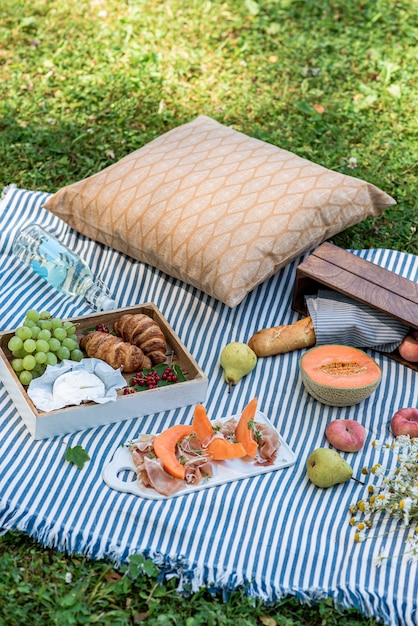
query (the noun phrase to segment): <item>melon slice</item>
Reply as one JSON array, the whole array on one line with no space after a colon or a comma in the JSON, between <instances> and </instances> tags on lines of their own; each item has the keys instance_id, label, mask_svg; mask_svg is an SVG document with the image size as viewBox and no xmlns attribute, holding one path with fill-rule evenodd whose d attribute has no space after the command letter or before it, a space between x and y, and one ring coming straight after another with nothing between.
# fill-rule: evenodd
<instances>
[{"instance_id":1,"label":"melon slice","mask_svg":"<svg viewBox=\"0 0 418 626\"><path fill-rule=\"evenodd\" d=\"M310 395L323 404L338 407L349 406L360 403L372 394L380 383L382 374L381 370L377 363L362 350L344 345L333 344L315 346L306 352L300 359L300 367L301 377L306 390Z\"/></svg>"}]
</instances>

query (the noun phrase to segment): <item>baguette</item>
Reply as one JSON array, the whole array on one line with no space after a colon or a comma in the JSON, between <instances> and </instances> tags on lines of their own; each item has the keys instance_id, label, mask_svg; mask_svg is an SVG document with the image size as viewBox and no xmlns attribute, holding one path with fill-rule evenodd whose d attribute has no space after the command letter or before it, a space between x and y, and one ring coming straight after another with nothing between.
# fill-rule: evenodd
<instances>
[{"instance_id":1,"label":"baguette","mask_svg":"<svg viewBox=\"0 0 418 626\"><path fill-rule=\"evenodd\" d=\"M309 316L289 325L281 325L271 328L261 329L252 336L248 342L249 347L253 350L258 357L272 356L293 351L298 349L312 347L316 342L316 338L312 320Z\"/></svg>"}]
</instances>

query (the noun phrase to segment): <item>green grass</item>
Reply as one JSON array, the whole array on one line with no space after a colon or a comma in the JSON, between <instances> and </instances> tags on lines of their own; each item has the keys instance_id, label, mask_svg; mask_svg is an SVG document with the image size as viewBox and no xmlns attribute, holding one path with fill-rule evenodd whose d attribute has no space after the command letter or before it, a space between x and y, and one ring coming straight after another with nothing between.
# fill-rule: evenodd
<instances>
[{"instance_id":1,"label":"green grass","mask_svg":"<svg viewBox=\"0 0 418 626\"><path fill-rule=\"evenodd\" d=\"M417 120L418 97L414 84L418 64L416 50L418 11L416 2L385 0L347 1L304 0L190 1L126 0L65 2L61 0L1 0L0 35L3 42L1 56L3 81L0 90L2 179L26 188L53 191L101 169L169 129L204 113L251 135L266 140L332 168L373 182L395 197L399 204L379 218L367 220L334 238L342 247L388 247L418 253L416 228ZM357 169L349 169L350 157L357 158Z\"/></svg>"},{"instance_id":2,"label":"green grass","mask_svg":"<svg viewBox=\"0 0 418 626\"><path fill-rule=\"evenodd\" d=\"M334 243L347 248L385 247L418 254L417 216L418 100L415 84L417 72L418 4L412 0L225 0L77 0L0 0L0 133L1 185L13 183L26 189L52 191L94 173L166 131L202 113L331 168L373 182L394 197L398 204L377 218L368 219L333 238ZM156 583L158 575L147 562L150 576L134 577L115 571L110 564L90 562L83 557L63 555L41 547L19 534L9 533L0 538L0 591L11 600L0 608L0 624L69 624L134 624L144 620L151 624L241 624L288 625L374 624L355 613L333 609L327 600L309 608L290 598L270 608L249 600L241 590L224 603L203 590L186 600L175 593L175 581ZM358 168L350 169L350 158L356 158ZM67 573L72 573L72 583L64 582Z\"/></svg>"},{"instance_id":3,"label":"green grass","mask_svg":"<svg viewBox=\"0 0 418 626\"><path fill-rule=\"evenodd\" d=\"M127 626L144 623L159 626L183 625L188 626L247 626L254 625L277 626L373 626L377 623L353 610L338 611L328 599L313 606L300 605L293 597L268 606L245 595L245 589L232 592L226 603L219 595L213 595L206 589L187 595L179 595L176 589L176 580L160 581L158 569L152 562L141 557L133 557L129 566L116 570L107 562L89 562L85 557L64 555L39 546L29 538L14 532L10 532L0 538L0 597L7 598L7 602L0 603L0 624L6 626L21 626L26 623L32 626L78 626L84 624L96 624L114 626Z\"/></svg>"}]
</instances>

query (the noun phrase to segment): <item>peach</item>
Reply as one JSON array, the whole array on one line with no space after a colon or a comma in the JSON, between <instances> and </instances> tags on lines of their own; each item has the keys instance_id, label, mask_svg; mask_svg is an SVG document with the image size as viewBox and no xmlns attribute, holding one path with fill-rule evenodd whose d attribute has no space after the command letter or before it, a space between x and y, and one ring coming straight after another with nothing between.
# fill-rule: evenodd
<instances>
[{"instance_id":1,"label":"peach","mask_svg":"<svg viewBox=\"0 0 418 626\"><path fill-rule=\"evenodd\" d=\"M418 362L418 331L413 331L406 336L401 343L398 350L401 357L410 362Z\"/></svg>"},{"instance_id":2,"label":"peach","mask_svg":"<svg viewBox=\"0 0 418 626\"><path fill-rule=\"evenodd\" d=\"M412 438L418 437L418 408L401 408L393 416L391 420L391 426L392 434L396 437L402 435L408 435Z\"/></svg>"},{"instance_id":3,"label":"peach","mask_svg":"<svg viewBox=\"0 0 418 626\"><path fill-rule=\"evenodd\" d=\"M325 433L327 439L332 446L341 451L348 452L357 452L364 444L367 432L365 428L358 422L354 420L344 419L339 419L331 421L327 426Z\"/></svg>"}]
</instances>

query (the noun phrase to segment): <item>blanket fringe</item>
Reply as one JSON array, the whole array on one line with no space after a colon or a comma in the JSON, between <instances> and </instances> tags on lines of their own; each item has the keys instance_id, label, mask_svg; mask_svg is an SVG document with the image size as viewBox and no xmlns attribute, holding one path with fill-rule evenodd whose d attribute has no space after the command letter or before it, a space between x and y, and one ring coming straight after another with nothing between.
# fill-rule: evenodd
<instances>
[{"instance_id":1,"label":"blanket fringe","mask_svg":"<svg viewBox=\"0 0 418 626\"><path fill-rule=\"evenodd\" d=\"M0 198L0 200L5 200L9 193L10 193L16 189L18 189L17 188L16 184L12 183L7 185L3 188Z\"/></svg>"}]
</instances>

